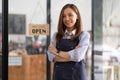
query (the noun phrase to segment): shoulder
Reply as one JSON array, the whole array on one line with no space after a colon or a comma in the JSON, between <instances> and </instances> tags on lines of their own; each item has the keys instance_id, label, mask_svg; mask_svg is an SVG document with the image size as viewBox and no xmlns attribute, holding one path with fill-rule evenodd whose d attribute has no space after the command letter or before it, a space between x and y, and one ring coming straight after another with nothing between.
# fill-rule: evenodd
<instances>
[{"instance_id":1,"label":"shoulder","mask_svg":"<svg viewBox=\"0 0 120 80\"><path fill-rule=\"evenodd\" d=\"M54 31L53 36L56 36L57 34L57 32L55 32Z\"/></svg>"},{"instance_id":2,"label":"shoulder","mask_svg":"<svg viewBox=\"0 0 120 80\"><path fill-rule=\"evenodd\" d=\"M86 31L84 31L80 34L79 39L89 39L90 38L90 34Z\"/></svg>"},{"instance_id":3,"label":"shoulder","mask_svg":"<svg viewBox=\"0 0 120 80\"><path fill-rule=\"evenodd\" d=\"M84 33L83 31L79 37L80 45L83 46L88 46L89 44L90 38L90 34L86 31L84 31Z\"/></svg>"},{"instance_id":4,"label":"shoulder","mask_svg":"<svg viewBox=\"0 0 120 80\"><path fill-rule=\"evenodd\" d=\"M53 33L51 39L52 37L52 41L56 41L56 38L57 32L55 32Z\"/></svg>"},{"instance_id":5,"label":"shoulder","mask_svg":"<svg viewBox=\"0 0 120 80\"><path fill-rule=\"evenodd\" d=\"M80 36L81 37L90 37L90 35L87 31L83 31Z\"/></svg>"},{"instance_id":6,"label":"shoulder","mask_svg":"<svg viewBox=\"0 0 120 80\"><path fill-rule=\"evenodd\" d=\"M52 35L52 39L54 37L56 37L57 33L58 32L54 32Z\"/></svg>"},{"instance_id":7,"label":"shoulder","mask_svg":"<svg viewBox=\"0 0 120 80\"><path fill-rule=\"evenodd\" d=\"M54 32L52 36L51 42L56 46L56 38L57 32Z\"/></svg>"}]
</instances>

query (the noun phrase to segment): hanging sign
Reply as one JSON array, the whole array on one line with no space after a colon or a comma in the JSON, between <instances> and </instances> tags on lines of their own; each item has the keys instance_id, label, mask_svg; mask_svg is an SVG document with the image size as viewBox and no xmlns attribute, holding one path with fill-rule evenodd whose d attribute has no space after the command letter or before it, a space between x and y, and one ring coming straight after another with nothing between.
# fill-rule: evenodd
<instances>
[{"instance_id":1,"label":"hanging sign","mask_svg":"<svg viewBox=\"0 0 120 80\"><path fill-rule=\"evenodd\" d=\"M29 24L29 35L49 35L49 24Z\"/></svg>"}]
</instances>

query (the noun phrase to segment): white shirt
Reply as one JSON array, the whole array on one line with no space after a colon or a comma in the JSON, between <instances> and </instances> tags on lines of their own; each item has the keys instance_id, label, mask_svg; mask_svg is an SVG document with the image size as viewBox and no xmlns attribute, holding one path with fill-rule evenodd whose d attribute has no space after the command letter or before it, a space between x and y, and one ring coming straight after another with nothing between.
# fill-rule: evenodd
<instances>
[{"instance_id":1,"label":"white shirt","mask_svg":"<svg viewBox=\"0 0 120 80\"><path fill-rule=\"evenodd\" d=\"M66 30L64 34L63 39L70 39L75 35L76 29L73 30L73 31L69 33L67 30Z\"/></svg>"},{"instance_id":2,"label":"white shirt","mask_svg":"<svg viewBox=\"0 0 120 80\"><path fill-rule=\"evenodd\" d=\"M85 57L86 52L89 45L90 35L89 33L84 31L79 37L79 41L80 39L79 43L80 47L79 48L68 51L69 55L70 55L71 61L79 62L80 61L84 59ZM52 54L49 50L47 52L49 61L51 61L51 63L56 55ZM54 34L51 41L55 47L56 45L56 33L54 33ZM73 30L72 33L74 35L76 30ZM70 32L70 34L71 34L71 33ZM63 36L63 38L64 38L64 37Z\"/></svg>"}]
</instances>

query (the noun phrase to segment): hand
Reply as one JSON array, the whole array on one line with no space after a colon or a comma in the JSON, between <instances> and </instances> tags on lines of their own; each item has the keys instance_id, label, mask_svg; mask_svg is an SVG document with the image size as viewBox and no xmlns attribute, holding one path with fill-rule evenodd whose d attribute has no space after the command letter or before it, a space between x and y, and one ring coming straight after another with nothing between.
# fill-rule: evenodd
<instances>
[{"instance_id":1,"label":"hand","mask_svg":"<svg viewBox=\"0 0 120 80\"><path fill-rule=\"evenodd\" d=\"M48 48L48 49L51 53L56 54L57 50L55 46L52 44L51 43L49 47Z\"/></svg>"}]
</instances>

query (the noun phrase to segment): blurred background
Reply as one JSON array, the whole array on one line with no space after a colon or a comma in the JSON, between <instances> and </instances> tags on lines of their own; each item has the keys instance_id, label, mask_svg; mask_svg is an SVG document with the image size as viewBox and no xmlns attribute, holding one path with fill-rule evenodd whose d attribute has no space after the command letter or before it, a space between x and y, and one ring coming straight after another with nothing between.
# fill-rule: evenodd
<instances>
[{"instance_id":1,"label":"blurred background","mask_svg":"<svg viewBox=\"0 0 120 80\"><path fill-rule=\"evenodd\" d=\"M53 65L54 63L49 62L46 54L47 48L50 42L50 40L53 35L57 30L58 21L60 12L62 7L66 4L68 3L72 3L76 5L79 9L82 18L83 26L83 30L89 32L91 36L89 48L88 49L85 58L86 64L86 68L87 80L120 80L120 14L119 16L120 8L120 0L61 0L42 0L44 1L38 0L8 0L8 79L11 80L52 80L53 69ZM49 24L50 34L48 35L29 35L29 24L32 24ZM3 7L2 4L2 0L0 0L0 79L2 79L2 55L6 54L7 53L2 53L2 21L2 12Z\"/></svg>"}]
</instances>

